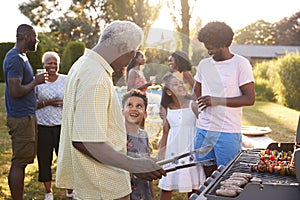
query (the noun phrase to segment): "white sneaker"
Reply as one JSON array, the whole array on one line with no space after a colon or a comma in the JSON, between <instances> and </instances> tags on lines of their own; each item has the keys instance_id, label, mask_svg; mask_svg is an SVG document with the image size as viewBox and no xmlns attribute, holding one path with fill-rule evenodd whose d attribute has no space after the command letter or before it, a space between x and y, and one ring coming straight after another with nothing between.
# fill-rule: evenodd
<instances>
[{"instance_id":1,"label":"white sneaker","mask_svg":"<svg viewBox=\"0 0 300 200\"><path fill-rule=\"evenodd\" d=\"M45 199L43 200L54 200L54 197L52 192L48 193L45 194Z\"/></svg>"},{"instance_id":2,"label":"white sneaker","mask_svg":"<svg viewBox=\"0 0 300 200\"><path fill-rule=\"evenodd\" d=\"M68 198L72 198L74 200L79 200L79 198L78 198L76 193L73 189L72 193L69 194L67 190L66 193L66 197Z\"/></svg>"}]
</instances>

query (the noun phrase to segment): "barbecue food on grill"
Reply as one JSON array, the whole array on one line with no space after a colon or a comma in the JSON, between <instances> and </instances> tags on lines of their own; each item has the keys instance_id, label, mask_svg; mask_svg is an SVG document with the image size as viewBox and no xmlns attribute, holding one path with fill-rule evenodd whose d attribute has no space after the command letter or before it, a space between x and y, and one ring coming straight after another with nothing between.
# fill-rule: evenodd
<instances>
[{"instance_id":1,"label":"barbecue food on grill","mask_svg":"<svg viewBox=\"0 0 300 200\"><path fill-rule=\"evenodd\" d=\"M217 189L216 191L216 195L230 197L236 197L238 194L238 192L234 190L228 189Z\"/></svg>"},{"instance_id":2,"label":"barbecue food on grill","mask_svg":"<svg viewBox=\"0 0 300 200\"><path fill-rule=\"evenodd\" d=\"M292 152L290 151L286 152L280 151L282 152L278 152L277 150L270 151L272 150L267 149L260 152L260 159L258 163L250 166L250 171L258 172L262 172L277 173L283 175L290 175L294 176L296 175L295 164L292 160Z\"/></svg>"},{"instance_id":3,"label":"barbecue food on grill","mask_svg":"<svg viewBox=\"0 0 300 200\"><path fill-rule=\"evenodd\" d=\"M249 180L253 178L253 176L251 174L247 173L238 172L234 172L231 176L232 177L236 177L234 176L239 177L247 178Z\"/></svg>"},{"instance_id":4,"label":"barbecue food on grill","mask_svg":"<svg viewBox=\"0 0 300 200\"><path fill-rule=\"evenodd\" d=\"M231 186L227 187L229 186L221 186L220 189L235 190L238 194L242 192L243 190L244 189L238 186L232 185Z\"/></svg>"},{"instance_id":5,"label":"barbecue food on grill","mask_svg":"<svg viewBox=\"0 0 300 200\"><path fill-rule=\"evenodd\" d=\"M252 179L252 175L247 173L235 172L226 180L220 182L221 187L220 188L216 190L216 194L220 196L232 197L236 197L238 194L242 192L244 186Z\"/></svg>"}]
</instances>

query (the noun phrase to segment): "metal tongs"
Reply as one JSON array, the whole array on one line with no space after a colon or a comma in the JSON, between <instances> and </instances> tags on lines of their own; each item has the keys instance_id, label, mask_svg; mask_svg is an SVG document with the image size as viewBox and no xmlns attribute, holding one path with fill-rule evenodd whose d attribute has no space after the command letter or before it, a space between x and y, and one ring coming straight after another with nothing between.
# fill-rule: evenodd
<instances>
[{"instance_id":1,"label":"metal tongs","mask_svg":"<svg viewBox=\"0 0 300 200\"><path fill-rule=\"evenodd\" d=\"M187 156L194 154L200 154L204 156L205 155L212 150L213 147L214 146L210 144L186 153L179 155L163 160L157 162L158 165L162 165L173 162ZM176 170L190 167L205 163L210 162L212 162L216 160L214 159L207 159L209 160L205 160L197 162L180 165L172 167L165 169L166 173L167 172L175 171Z\"/></svg>"},{"instance_id":2,"label":"metal tongs","mask_svg":"<svg viewBox=\"0 0 300 200\"><path fill-rule=\"evenodd\" d=\"M162 165L173 162L174 161L178 160L184 157L194 154L200 154L204 155L210 151L212 150L213 146L213 145L209 144L211 145L207 145L202 147L189 152L181 154L182 155L179 155L166 159L156 162L158 165Z\"/></svg>"},{"instance_id":3,"label":"metal tongs","mask_svg":"<svg viewBox=\"0 0 300 200\"><path fill-rule=\"evenodd\" d=\"M211 159L209 159L197 162L186 164L181 165L173 167L171 167L164 170L167 172L175 171L176 170L185 168L195 166L197 165L206 163L215 161L215 158Z\"/></svg>"}]
</instances>

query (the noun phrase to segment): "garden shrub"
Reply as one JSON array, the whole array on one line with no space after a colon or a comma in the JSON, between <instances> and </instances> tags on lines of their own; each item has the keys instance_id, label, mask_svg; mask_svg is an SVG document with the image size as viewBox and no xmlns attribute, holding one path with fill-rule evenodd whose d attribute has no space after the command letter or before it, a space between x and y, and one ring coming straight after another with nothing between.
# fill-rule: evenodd
<instances>
[{"instance_id":1,"label":"garden shrub","mask_svg":"<svg viewBox=\"0 0 300 200\"><path fill-rule=\"evenodd\" d=\"M37 68L41 68L42 67L41 56L42 58L43 48L41 45L38 45L37 50L36 52L29 52L28 51L27 56L32 67L34 71L34 73ZM3 69L3 62L6 55L8 51L14 47L15 43L13 42L9 42L5 43L0 43L0 62L1 66L0 75L0 82L4 82Z\"/></svg>"},{"instance_id":2,"label":"garden shrub","mask_svg":"<svg viewBox=\"0 0 300 200\"><path fill-rule=\"evenodd\" d=\"M7 52L12 48L13 48L15 43L11 42L6 42L8 43L0 43L0 62L1 66L0 75L0 82L4 82L3 64L3 62Z\"/></svg>"},{"instance_id":3,"label":"garden shrub","mask_svg":"<svg viewBox=\"0 0 300 200\"><path fill-rule=\"evenodd\" d=\"M272 76L272 72L274 67L274 61L263 61L265 62L257 63L254 67L253 71L255 82L255 87L256 99L260 100L275 101L275 95L273 91L272 84L272 78L269 76Z\"/></svg>"},{"instance_id":4,"label":"garden shrub","mask_svg":"<svg viewBox=\"0 0 300 200\"><path fill-rule=\"evenodd\" d=\"M61 65L60 70L61 73L67 74L69 70L73 64L79 57L83 55L85 48L85 44L82 42L74 42L74 41L68 43L63 52Z\"/></svg>"},{"instance_id":5,"label":"garden shrub","mask_svg":"<svg viewBox=\"0 0 300 200\"><path fill-rule=\"evenodd\" d=\"M280 104L294 109L300 110L300 60L299 51L294 54L288 54L275 60L267 61L261 63L257 63L254 68L253 71L255 79L256 98L264 100L275 101Z\"/></svg>"},{"instance_id":6,"label":"garden shrub","mask_svg":"<svg viewBox=\"0 0 300 200\"><path fill-rule=\"evenodd\" d=\"M278 96L278 102L285 106L299 110L300 110L300 57L299 52L298 52L294 54L288 54L282 58L278 59L278 64L276 76L277 76L279 80L279 84L278 84L276 89Z\"/></svg>"}]
</instances>

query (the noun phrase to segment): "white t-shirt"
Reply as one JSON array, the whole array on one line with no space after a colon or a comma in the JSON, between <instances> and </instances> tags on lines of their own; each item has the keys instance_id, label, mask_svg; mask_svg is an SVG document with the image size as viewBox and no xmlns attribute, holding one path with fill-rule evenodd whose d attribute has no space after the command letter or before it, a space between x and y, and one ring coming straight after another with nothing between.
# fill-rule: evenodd
<instances>
[{"instance_id":1,"label":"white t-shirt","mask_svg":"<svg viewBox=\"0 0 300 200\"><path fill-rule=\"evenodd\" d=\"M232 58L228 60L215 62L212 57L201 60L198 66L197 71L194 77L195 81L201 83L202 96L208 95L218 97L236 97L242 95L240 87L246 84L254 81L252 67L249 61L245 58L239 55L235 54ZM197 124L199 128L211 131L235 133L240 133L241 129L242 107L235 107L237 108L222 106L208 106L204 111L199 114L198 122Z\"/></svg>"}]
</instances>

